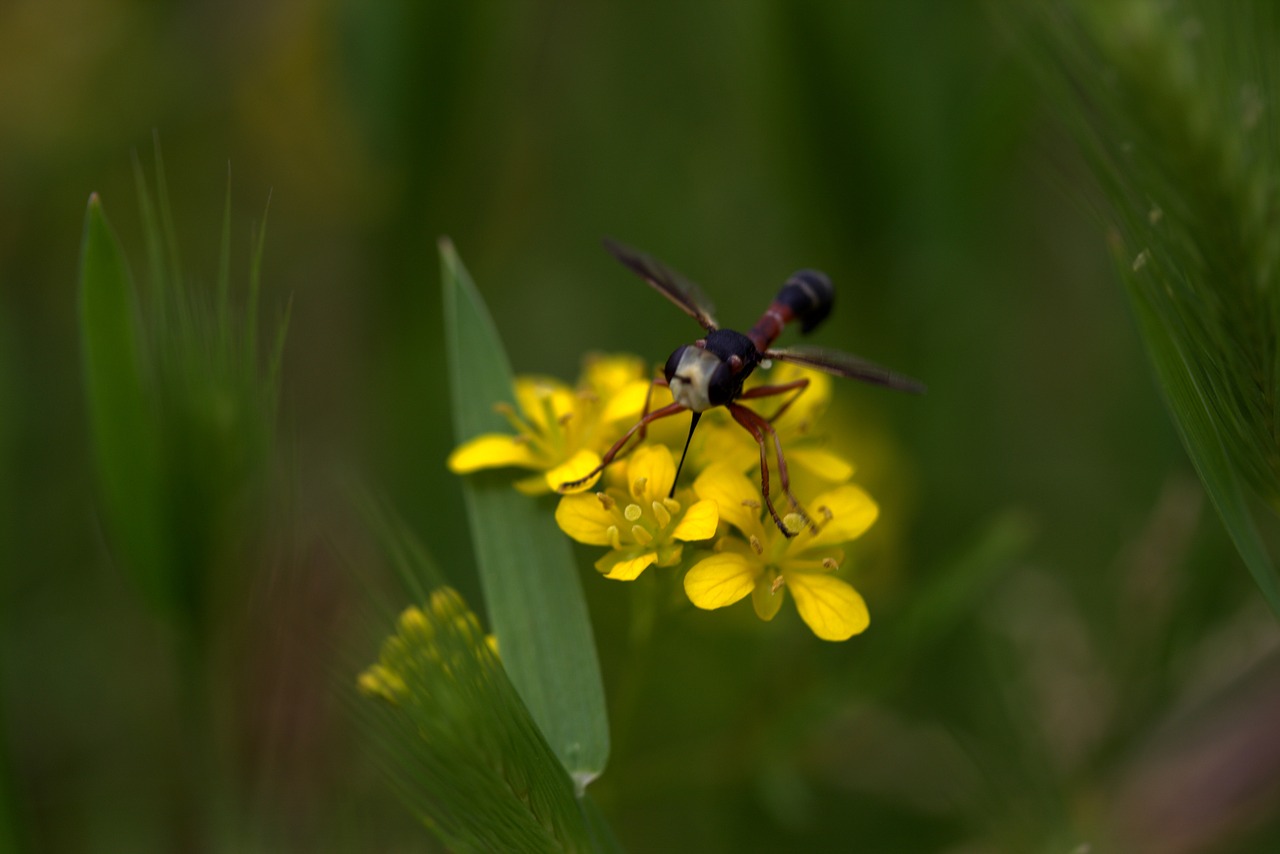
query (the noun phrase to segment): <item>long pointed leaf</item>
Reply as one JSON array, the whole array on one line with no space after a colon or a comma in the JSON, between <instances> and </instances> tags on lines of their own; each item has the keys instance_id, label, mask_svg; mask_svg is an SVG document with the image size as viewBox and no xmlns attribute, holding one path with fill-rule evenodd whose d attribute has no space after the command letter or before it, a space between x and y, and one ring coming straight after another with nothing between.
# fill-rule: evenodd
<instances>
[{"instance_id":1,"label":"long pointed leaf","mask_svg":"<svg viewBox=\"0 0 1280 854\"><path fill-rule=\"evenodd\" d=\"M1258 531L1244 491L1224 448L1214 416L1175 342L1141 295L1131 288L1132 300L1149 354L1184 447L1227 531L1273 613L1280 618L1280 589L1277 570Z\"/></svg>"},{"instance_id":2,"label":"long pointed leaf","mask_svg":"<svg viewBox=\"0 0 1280 854\"><path fill-rule=\"evenodd\" d=\"M463 486L487 609L505 668L540 728L580 790L603 769L610 749L603 689L588 613L569 544L554 524L550 508L513 490L509 477L484 473L467 478ZM503 426L494 409L495 402L512 400L513 376L504 349L486 307L450 242L441 240L444 313L456 434L459 441Z\"/></svg>"},{"instance_id":3,"label":"long pointed leaf","mask_svg":"<svg viewBox=\"0 0 1280 854\"><path fill-rule=\"evenodd\" d=\"M167 540L159 515L161 485L156 424L147 389L134 294L119 244L107 221L96 193L89 200L83 240L80 286L80 323L87 399L97 473L108 534L125 568L130 571L145 594L156 604L168 603L172 592L167 576Z\"/></svg>"}]
</instances>

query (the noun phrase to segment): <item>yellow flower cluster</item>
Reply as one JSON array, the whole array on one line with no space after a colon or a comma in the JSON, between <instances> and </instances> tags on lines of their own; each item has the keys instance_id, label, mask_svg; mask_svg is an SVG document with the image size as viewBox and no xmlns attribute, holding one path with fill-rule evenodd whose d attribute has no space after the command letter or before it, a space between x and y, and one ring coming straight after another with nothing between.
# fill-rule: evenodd
<instances>
[{"instance_id":1,"label":"yellow flower cluster","mask_svg":"<svg viewBox=\"0 0 1280 854\"><path fill-rule=\"evenodd\" d=\"M476 673L486 668L496 670L496 640L484 634L478 620L455 590L443 586L432 592L425 610L412 605L404 610L399 619L396 634L386 639L381 650L378 663L372 665L358 676L357 687L365 696L378 697L394 705L416 699L412 686L439 684L438 674Z\"/></svg>"},{"instance_id":2,"label":"yellow flower cluster","mask_svg":"<svg viewBox=\"0 0 1280 854\"><path fill-rule=\"evenodd\" d=\"M514 434L493 433L480 435L454 449L446 463L454 474L466 474L482 469L512 467L532 470L539 473L515 482L516 489L533 496L556 490L560 484L580 478L599 464L604 450L616 439L619 424L625 429L643 407L643 391L647 386L644 362L638 356L606 356L588 355L578 384L572 388L555 378L527 375L516 378L514 390L515 405L499 404L497 408L515 430ZM580 485L580 491L589 488L595 480ZM635 396L635 389L642 391L639 400Z\"/></svg>"},{"instance_id":3,"label":"yellow flower cluster","mask_svg":"<svg viewBox=\"0 0 1280 854\"><path fill-rule=\"evenodd\" d=\"M849 483L854 466L825 448L815 427L831 396L831 379L827 375L787 364L753 374L746 387L808 379L810 385L781 415L774 417L785 398L759 398L748 402L772 423L785 450L795 492L808 514L795 509L782 520L793 537L786 537L763 511L760 483L761 448L721 407L706 412L691 443L681 480L693 487L675 485L676 462L687 433L688 419L676 416L651 425L647 439L601 477L597 476L560 500L555 519L565 533L581 543L609 548L594 566L609 579L633 580L649 567L688 566L683 589L696 607L715 610L750 596L759 617L772 620L789 589L802 619L820 639L842 641L865 630L870 620L864 600L851 585L833 574L844 562L843 546L865 532L878 517L878 506L862 489ZM455 473L508 466L537 470L540 474L516 482L517 489L533 495L550 491L595 469L606 449L638 419L648 398L650 412L671 402L669 390L651 385L641 360L632 356L589 356L576 389L543 377L517 378L515 392L518 409L502 408L517 433L481 435L457 448L448 460ZM787 500L775 485L774 502L783 512ZM701 543L690 558L684 545Z\"/></svg>"}]
</instances>

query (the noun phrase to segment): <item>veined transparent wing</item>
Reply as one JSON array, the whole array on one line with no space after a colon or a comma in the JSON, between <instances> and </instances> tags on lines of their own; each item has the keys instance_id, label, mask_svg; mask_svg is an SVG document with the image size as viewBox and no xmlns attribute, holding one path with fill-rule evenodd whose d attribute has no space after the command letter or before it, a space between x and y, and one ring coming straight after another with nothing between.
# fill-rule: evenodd
<instances>
[{"instance_id":1,"label":"veined transparent wing","mask_svg":"<svg viewBox=\"0 0 1280 854\"><path fill-rule=\"evenodd\" d=\"M765 352L764 357L808 367L838 376L851 378L897 390L919 394L924 393L927 387L921 382L865 359L842 351L812 346L798 345L793 347L770 349Z\"/></svg>"},{"instance_id":2,"label":"veined transparent wing","mask_svg":"<svg viewBox=\"0 0 1280 854\"><path fill-rule=\"evenodd\" d=\"M642 278L672 302L692 317L709 332L719 328L713 316L713 307L697 285L651 256L606 237L603 242L605 248L622 263Z\"/></svg>"}]
</instances>

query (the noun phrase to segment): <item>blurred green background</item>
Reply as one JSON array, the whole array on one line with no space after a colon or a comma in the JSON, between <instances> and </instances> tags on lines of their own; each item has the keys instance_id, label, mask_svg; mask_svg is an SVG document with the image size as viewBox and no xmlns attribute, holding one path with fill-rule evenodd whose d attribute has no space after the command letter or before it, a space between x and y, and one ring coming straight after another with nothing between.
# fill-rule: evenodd
<instances>
[{"instance_id":1,"label":"blurred green background","mask_svg":"<svg viewBox=\"0 0 1280 854\"><path fill-rule=\"evenodd\" d=\"M389 496L466 597L480 607L458 486L442 462L453 444L445 384L435 237L450 234L488 302L517 372L574 377L587 350L631 351L659 363L697 329L599 248L607 234L648 250L703 284L726 326L748 327L793 268L820 267L837 283L837 309L815 340L856 352L928 382L923 399L842 383L836 395L861 481L882 505L882 518L852 562L873 616L868 634L841 645L817 642L789 609L763 625L746 608L671 614L642 648L628 634L631 587L602 580L582 561L615 729L611 767L591 789L628 850L1078 851L1263 851L1280 844L1280 634L1207 504L1164 413L1106 248L1104 225L1087 212L1084 170L1015 33L983 2L440 3L23 1L0 5L0 629L0 842L43 851L200 849L407 850L434 845L381 784L334 689L352 679L346 639L374 554L345 486L355 480ZM237 594L216 601L209 681L212 718L198 736L181 724L182 666L171 627L148 610L109 554L96 511L76 314L78 251L86 198L98 191L138 275L146 267L132 157L150 165L158 131L186 267L195 286L213 287L228 160L231 168L233 273L242 296L252 227L269 205L262 316L277 319L291 300L271 506ZM192 756L215 752L231 783L192 820L188 787Z\"/></svg>"}]
</instances>

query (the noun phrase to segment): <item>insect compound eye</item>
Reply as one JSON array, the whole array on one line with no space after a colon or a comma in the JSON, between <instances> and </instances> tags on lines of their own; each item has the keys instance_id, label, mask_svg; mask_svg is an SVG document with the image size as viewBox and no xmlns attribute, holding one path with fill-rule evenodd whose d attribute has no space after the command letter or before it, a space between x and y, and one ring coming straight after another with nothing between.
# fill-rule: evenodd
<instances>
[{"instance_id":1,"label":"insect compound eye","mask_svg":"<svg viewBox=\"0 0 1280 854\"><path fill-rule=\"evenodd\" d=\"M689 345L682 345L673 352L667 361L664 370L664 374L667 380L668 384L672 381L679 367L681 361Z\"/></svg>"},{"instance_id":2,"label":"insect compound eye","mask_svg":"<svg viewBox=\"0 0 1280 854\"><path fill-rule=\"evenodd\" d=\"M712 373L709 381L707 394L709 402L714 406L727 404L733 399L735 384L735 377L730 365L722 362Z\"/></svg>"}]
</instances>

